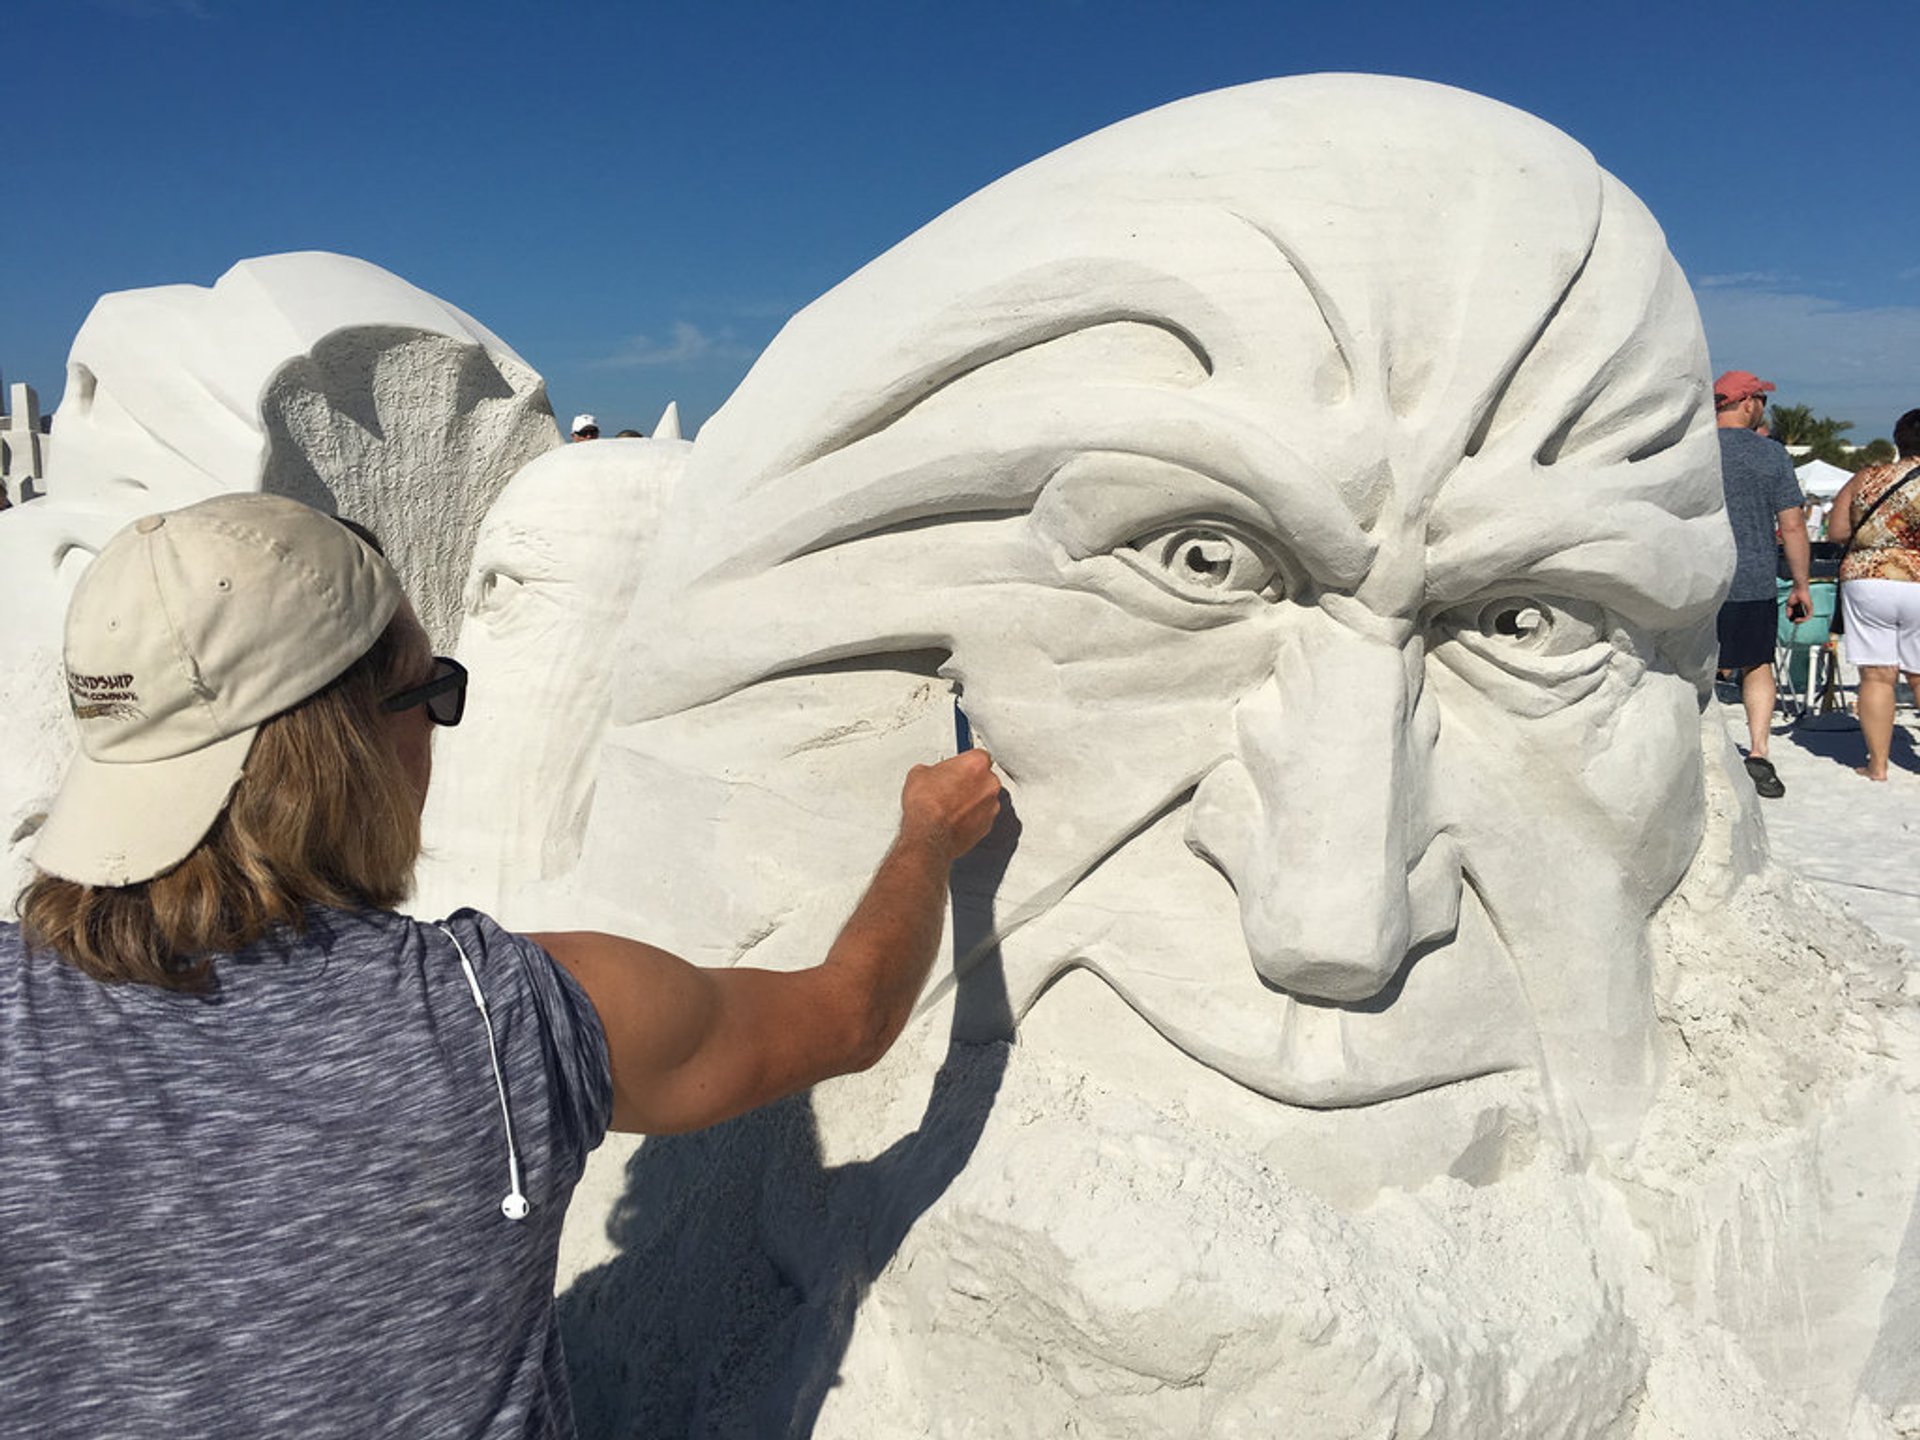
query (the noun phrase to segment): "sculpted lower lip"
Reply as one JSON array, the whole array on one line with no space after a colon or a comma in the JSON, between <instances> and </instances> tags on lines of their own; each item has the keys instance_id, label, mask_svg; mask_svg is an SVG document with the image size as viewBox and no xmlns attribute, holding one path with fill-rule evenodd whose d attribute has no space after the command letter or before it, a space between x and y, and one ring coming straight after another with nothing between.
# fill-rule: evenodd
<instances>
[{"instance_id":1,"label":"sculpted lower lip","mask_svg":"<svg viewBox=\"0 0 1920 1440\"><path fill-rule=\"evenodd\" d=\"M1121 964L1105 942L1086 946L1077 962L1102 978L1135 1012L1179 1050L1249 1089L1285 1104L1318 1109L1352 1108L1388 1101L1527 1066L1528 1026L1524 1009L1488 1016L1482 981L1511 974L1497 935L1476 893L1468 886L1463 893L1458 934L1453 942L1419 958L1413 969L1428 967L1423 980L1443 982L1443 992L1485 1024L1493 1020L1493 1034L1461 1035L1446 1004L1423 1003L1414 974L1394 1004L1374 1011L1302 1001L1263 988L1243 958L1238 984L1146 972Z\"/></svg>"}]
</instances>

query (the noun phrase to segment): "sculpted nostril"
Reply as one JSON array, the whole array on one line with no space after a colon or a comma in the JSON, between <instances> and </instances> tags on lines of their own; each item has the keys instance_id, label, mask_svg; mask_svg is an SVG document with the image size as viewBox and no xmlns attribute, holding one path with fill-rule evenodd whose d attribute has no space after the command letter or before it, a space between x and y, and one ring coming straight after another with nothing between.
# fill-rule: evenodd
<instances>
[{"instance_id":1,"label":"sculpted nostril","mask_svg":"<svg viewBox=\"0 0 1920 1440\"><path fill-rule=\"evenodd\" d=\"M1442 833L1432 838L1408 877L1411 945L1421 947L1449 939L1455 934L1458 926L1464 881L1458 846L1451 836Z\"/></svg>"}]
</instances>

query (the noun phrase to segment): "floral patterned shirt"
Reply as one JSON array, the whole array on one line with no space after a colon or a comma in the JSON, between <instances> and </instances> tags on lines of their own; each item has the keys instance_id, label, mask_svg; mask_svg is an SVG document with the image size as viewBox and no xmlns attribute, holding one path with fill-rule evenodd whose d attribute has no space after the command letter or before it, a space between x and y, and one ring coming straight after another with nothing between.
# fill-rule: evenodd
<instances>
[{"instance_id":1,"label":"floral patterned shirt","mask_svg":"<svg viewBox=\"0 0 1920 1440\"><path fill-rule=\"evenodd\" d=\"M1873 514L1865 526L1855 530L1855 539L1841 566L1841 580L1882 579L1920 581L1920 476L1916 478ZM1870 506L1920 464L1920 458L1906 457L1862 470L1856 478L1850 516L1856 528Z\"/></svg>"}]
</instances>

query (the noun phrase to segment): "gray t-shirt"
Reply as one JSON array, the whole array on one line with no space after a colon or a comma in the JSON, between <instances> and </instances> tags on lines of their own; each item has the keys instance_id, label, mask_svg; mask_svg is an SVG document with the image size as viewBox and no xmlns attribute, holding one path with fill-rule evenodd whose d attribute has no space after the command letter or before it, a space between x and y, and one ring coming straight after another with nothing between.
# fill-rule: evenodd
<instances>
[{"instance_id":1,"label":"gray t-shirt","mask_svg":"<svg viewBox=\"0 0 1920 1440\"><path fill-rule=\"evenodd\" d=\"M17 926L0 924L0 1435L29 1437L514 1437L571 1435L572 1418L552 1300L560 1224L573 1187L610 1118L611 1094L604 1036L586 994L541 949L468 910L447 921L472 961L491 1011L530 1214L516 1223L500 1209L509 1188L507 1146L484 1027L450 941L438 929L395 914L312 910L304 936L271 938L217 963L218 989L206 997L93 981L48 952L25 953Z\"/></svg>"},{"instance_id":2,"label":"gray t-shirt","mask_svg":"<svg viewBox=\"0 0 1920 1440\"><path fill-rule=\"evenodd\" d=\"M1747 429L1723 428L1718 430L1726 511L1736 544L1736 564L1727 601L1775 600L1777 593L1777 556L1775 532L1779 511L1800 506L1803 498L1790 459L1782 446Z\"/></svg>"}]
</instances>

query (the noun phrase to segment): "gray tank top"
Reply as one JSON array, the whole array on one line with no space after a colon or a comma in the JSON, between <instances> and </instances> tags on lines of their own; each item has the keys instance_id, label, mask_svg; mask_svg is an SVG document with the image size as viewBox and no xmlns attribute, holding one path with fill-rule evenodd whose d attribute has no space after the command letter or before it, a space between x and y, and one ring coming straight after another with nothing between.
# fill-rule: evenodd
<instances>
[{"instance_id":1,"label":"gray tank top","mask_svg":"<svg viewBox=\"0 0 1920 1440\"><path fill-rule=\"evenodd\" d=\"M217 963L218 989L204 997L92 981L51 954L24 952L17 925L0 925L0 1434L25 1437L566 1436L573 1430L552 1296L561 1219L589 1150L600 1142L612 1107L605 1039L586 994L544 951L469 910L447 921L473 964L491 1012L529 1213L517 1222L501 1212L509 1187L507 1142L484 1028L451 941L435 927L392 914L313 910L304 936L271 938Z\"/></svg>"}]
</instances>

